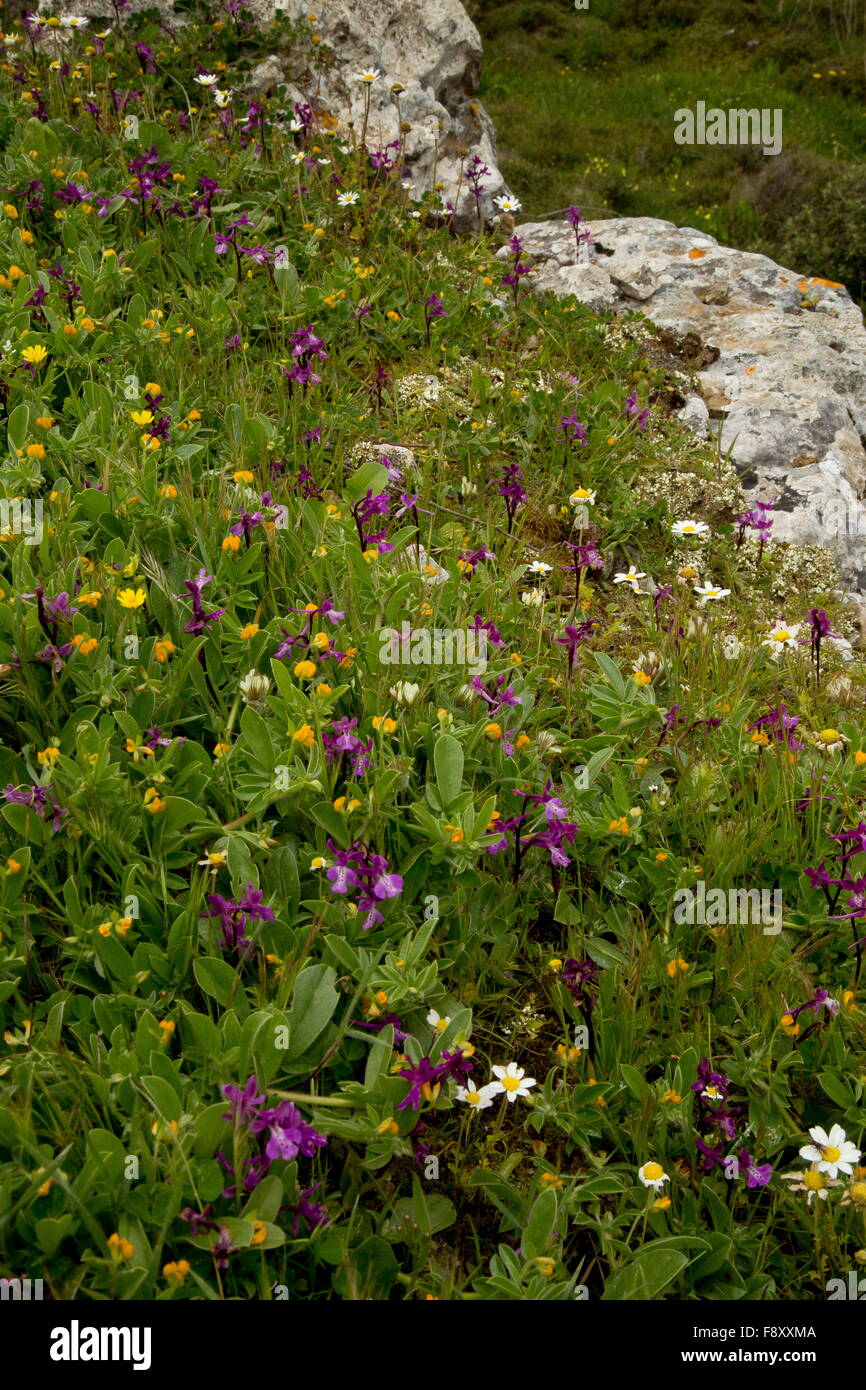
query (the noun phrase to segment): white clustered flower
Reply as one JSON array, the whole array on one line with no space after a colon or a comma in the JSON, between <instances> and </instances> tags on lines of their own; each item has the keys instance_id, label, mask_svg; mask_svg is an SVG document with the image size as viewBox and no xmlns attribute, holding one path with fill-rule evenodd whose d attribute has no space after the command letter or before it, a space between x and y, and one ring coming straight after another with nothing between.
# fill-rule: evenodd
<instances>
[{"instance_id":1,"label":"white clustered flower","mask_svg":"<svg viewBox=\"0 0 866 1390\"><path fill-rule=\"evenodd\" d=\"M416 683L404 681L400 681L393 687L391 687L389 692L392 698L401 703L412 705L420 692L420 686Z\"/></svg>"},{"instance_id":2,"label":"white clustered flower","mask_svg":"<svg viewBox=\"0 0 866 1390\"><path fill-rule=\"evenodd\" d=\"M270 690L271 680L265 675L251 669L239 684L239 690L245 704L252 705L263 705Z\"/></svg>"}]
</instances>

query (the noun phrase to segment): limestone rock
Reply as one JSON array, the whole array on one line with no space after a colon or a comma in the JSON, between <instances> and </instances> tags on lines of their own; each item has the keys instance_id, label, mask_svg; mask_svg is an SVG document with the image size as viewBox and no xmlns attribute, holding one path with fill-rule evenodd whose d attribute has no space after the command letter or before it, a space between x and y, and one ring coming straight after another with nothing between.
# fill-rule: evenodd
<instances>
[{"instance_id":1,"label":"limestone rock","mask_svg":"<svg viewBox=\"0 0 866 1390\"><path fill-rule=\"evenodd\" d=\"M533 260L533 287L575 297L590 307L626 312L636 309L689 347L688 356L695 363L700 399L691 397L679 414L684 423L704 434L711 419L721 423L721 450L730 451L747 496L778 496L773 536L776 540L823 545L835 556L844 585L851 591L866 592L866 330L861 312L842 285L803 277L763 256L722 246L706 233L652 218L623 218L589 223L595 241L590 263L576 263L574 236L566 223L524 224L518 228L526 256Z\"/></svg>"}]
</instances>

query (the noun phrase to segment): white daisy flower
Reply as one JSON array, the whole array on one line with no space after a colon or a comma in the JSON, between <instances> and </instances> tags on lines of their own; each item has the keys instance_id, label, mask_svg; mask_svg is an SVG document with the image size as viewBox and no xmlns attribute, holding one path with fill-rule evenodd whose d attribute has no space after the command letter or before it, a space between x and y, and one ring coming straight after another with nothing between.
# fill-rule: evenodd
<instances>
[{"instance_id":1,"label":"white daisy flower","mask_svg":"<svg viewBox=\"0 0 866 1390\"><path fill-rule=\"evenodd\" d=\"M354 80L367 84L371 84L378 80L382 75L380 71L376 69L368 69L354 74Z\"/></svg>"},{"instance_id":2,"label":"white daisy flower","mask_svg":"<svg viewBox=\"0 0 866 1390\"><path fill-rule=\"evenodd\" d=\"M837 1178L839 1172L853 1176L853 1164L859 1163L860 1151L846 1136L841 1125L834 1124L828 1134L821 1126L812 1127L809 1133L815 1144L805 1146L799 1150L800 1157L815 1165L818 1172L824 1173L832 1179Z\"/></svg>"},{"instance_id":3,"label":"white daisy flower","mask_svg":"<svg viewBox=\"0 0 866 1390\"><path fill-rule=\"evenodd\" d=\"M539 607L543 606L545 596L543 590L539 589L534 589L521 592L521 602L528 607Z\"/></svg>"},{"instance_id":4,"label":"white daisy flower","mask_svg":"<svg viewBox=\"0 0 866 1390\"><path fill-rule=\"evenodd\" d=\"M432 1027L437 1034L443 1033L451 1021L449 1016L441 1017L437 1011L431 1008L426 1018L426 1022Z\"/></svg>"},{"instance_id":5,"label":"white daisy flower","mask_svg":"<svg viewBox=\"0 0 866 1390\"><path fill-rule=\"evenodd\" d=\"M232 93L230 89L215 89L214 94L215 102L218 108L223 109L230 103Z\"/></svg>"},{"instance_id":6,"label":"white daisy flower","mask_svg":"<svg viewBox=\"0 0 866 1390\"><path fill-rule=\"evenodd\" d=\"M762 645L767 646L777 660L780 656L782 651L787 648L796 648L798 635L801 624L786 625L783 619L778 621L772 628L767 638L763 640Z\"/></svg>"},{"instance_id":7,"label":"white daisy flower","mask_svg":"<svg viewBox=\"0 0 866 1390\"><path fill-rule=\"evenodd\" d=\"M672 530L673 534L678 537L682 537L703 535L708 533L710 529L707 523L696 521L689 519L673 522Z\"/></svg>"},{"instance_id":8,"label":"white daisy flower","mask_svg":"<svg viewBox=\"0 0 866 1390\"><path fill-rule=\"evenodd\" d=\"M471 1081L465 1086L458 1086L455 1093L455 1100L468 1104L471 1109L478 1110L487 1108L493 1104L494 1097L497 1093L492 1083L478 1089L475 1089Z\"/></svg>"},{"instance_id":9,"label":"white daisy flower","mask_svg":"<svg viewBox=\"0 0 866 1390\"><path fill-rule=\"evenodd\" d=\"M834 728L825 728L812 737L813 744L823 751L834 753L843 751L844 744L850 741L848 737Z\"/></svg>"},{"instance_id":10,"label":"white daisy flower","mask_svg":"<svg viewBox=\"0 0 866 1390\"><path fill-rule=\"evenodd\" d=\"M695 594L700 596L700 607L706 606L707 602L720 600L730 595L731 591L728 589L723 589L711 584L695 585L694 590Z\"/></svg>"},{"instance_id":11,"label":"white daisy flower","mask_svg":"<svg viewBox=\"0 0 866 1390\"><path fill-rule=\"evenodd\" d=\"M632 591L638 593L641 591L639 581L646 576L645 572L638 572L632 564L626 572L620 572L615 575L613 580L614 584L628 584Z\"/></svg>"},{"instance_id":12,"label":"white daisy flower","mask_svg":"<svg viewBox=\"0 0 866 1390\"><path fill-rule=\"evenodd\" d=\"M670 1181L669 1177L664 1171L661 1165L654 1161L649 1161L640 1167L637 1175L644 1186L651 1189L657 1193L661 1191L665 1182Z\"/></svg>"},{"instance_id":13,"label":"white daisy flower","mask_svg":"<svg viewBox=\"0 0 866 1390\"><path fill-rule=\"evenodd\" d=\"M350 191L338 194L337 201L340 207L346 207L352 206L358 202L360 196L358 192Z\"/></svg>"},{"instance_id":14,"label":"white daisy flower","mask_svg":"<svg viewBox=\"0 0 866 1390\"><path fill-rule=\"evenodd\" d=\"M535 560L528 565L529 572L539 575L545 575L551 573L553 567L547 563Z\"/></svg>"},{"instance_id":15,"label":"white daisy flower","mask_svg":"<svg viewBox=\"0 0 866 1390\"><path fill-rule=\"evenodd\" d=\"M580 486L571 493L569 500L574 506L590 506L595 505L596 499L596 494L594 490L588 489Z\"/></svg>"},{"instance_id":16,"label":"white daisy flower","mask_svg":"<svg viewBox=\"0 0 866 1390\"><path fill-rule=\"evenodd\" d=\"M198 75L194 79L196 83L205 87L210 87L215 86L218 81L218 78L216 74L203 73Z\"/></svg>"},{"instance_id":17,"label":"white daisy flower","mask_svg":"<svg viewBox=\"0 0 866 1390\"><path fill-rule=\"evenodd\" d=\"M529 1096L529 1088L537 1085L537 1080L525 1076L525 1069L518 1067L515 1062L510 1062L505 1066L493 1066L492 1070L496 1079L488 1085L493 1094L504 1093L509 1103L513 1103L519 1097L525 1098Z\"/></svg>"},{"instance_id":18,"label":"white daisy flower","mask_svg":"<svg viewBox=\"0 0 866 1390\"><path fill-rule=\"evenodd\" d=\"M494 200L497 206L501 212L511 214L520 212L522 208L521 202L515 198L508 196L502 196Z\"/></svg>"},{"instance_id":19,"label":"white daisy flower","mask_svg":"<svg viewBox=\"0 0 866 1390\"><path fill-rule=\"evenodd\" d=\"M792 1183L791 1192L807 1192L807 1206L811 1207L814 1198L825 1201L829 1198L829 1188L843 1185L840 1181L830 1181L814 1166L802 1173L791 1173L781 1175L784 1180Z\"/></svg>"}]
</instances>

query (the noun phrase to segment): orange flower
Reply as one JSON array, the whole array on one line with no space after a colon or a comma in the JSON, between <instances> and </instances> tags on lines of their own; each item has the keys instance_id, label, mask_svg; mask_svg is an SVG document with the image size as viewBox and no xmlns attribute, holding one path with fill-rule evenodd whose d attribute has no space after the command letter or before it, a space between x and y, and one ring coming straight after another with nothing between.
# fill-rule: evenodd
<instances>
[{"instance_id":1,"label":"orange flower","mask_svg":"<svg viewBox=\"0 0 866 1390\"><path fill-rule=\"evenodd\" d=\"M134 1256L134 1248L131 1242L123 1238L116 1232L109 1237L107 1242L112 1258L119 1262L121 1260L128 1261Z\"/></svg>"}]
</instances>

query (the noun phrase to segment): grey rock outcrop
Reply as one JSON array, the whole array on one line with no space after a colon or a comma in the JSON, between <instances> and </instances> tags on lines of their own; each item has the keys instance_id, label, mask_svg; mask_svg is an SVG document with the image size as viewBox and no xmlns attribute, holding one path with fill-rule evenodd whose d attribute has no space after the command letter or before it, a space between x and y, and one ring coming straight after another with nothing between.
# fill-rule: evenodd
<instances>
[{"instance_id":1,"label":"grey rock outcrop","mask_svg":"<svg viewBox=\"0 0 866 1390\"><path fill-rule=\"evenodd\" d=\"M316 99L340 120L340 129L357 133L363 128L365 89L354 75L369 69L382 74L369 88L370 107L365 137L368 148L383 148L398 137L401 120L406 126L404 149L413 196L417 197L439 184L442 200L454 204L456 225L462 229L477 223L477 207L464 176L466 163L476 153L490 172L482 181L481 213L488 224L498 213L494 198L509 195L497 165L493 123L476 98L482 48L480 36L458 0L324 0L314 6L317 33L339 55L339 62L322 76ZM308 0L280 0L281 8L294 20L309 13ZM391 88L400 84L399 105Z\"/></svg>"},{"instance_id":2,"label":"grey rock outcrop","mask_svg":"<svg viewBox=\"0 0 866 1390\"><path fill-rule=\"evenodd\" d=\"M821 279L806 279L763 256L721 246L707 233L652 218L623 218L588 223L595 244L577 260L574 234L567 222L523 224L517 229L533 267L533 288L575 297L595 310L638 311L679 340L690 343L699 395L689 398L680 418L699 433L713 432L738 469L747 497L778 497L773 534L776 540L824 545L835 557L846 589L866 593L866 332L861 312L843 286Z\"/></svg>"}]
</instances>

